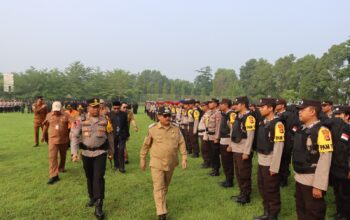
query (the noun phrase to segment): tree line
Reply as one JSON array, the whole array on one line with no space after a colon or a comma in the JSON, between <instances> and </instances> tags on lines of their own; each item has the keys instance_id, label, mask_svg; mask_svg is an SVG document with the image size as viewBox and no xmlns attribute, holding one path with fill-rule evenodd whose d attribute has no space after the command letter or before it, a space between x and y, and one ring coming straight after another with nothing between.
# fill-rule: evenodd
<instances>
[{"instance_id":1,"label":"tree line","mask_svg":"<svg viewBox=\"0 0 350 220\"><path fill-rule=\"evenodd\" d=\"M116 69L108 71L102 71L98 68L87 67L80 62L74 62L63 70L55 69L37 69L32 67L23 72L14 73L14 92L10 94L3 92L3 74L0 72L0 98L32 99L38 95L43 94L48 99L83 99L94 96L100 97L110 100L117 97L131 101L160 100L176 100L187 97L193 97L204 101L210 97L234 97L242 95L247 95L255 101L262 97L282 97L290 101L295 101L301 98L320 99L318 100L330 99L337 103L350 103L350 39L348 41L332 46L320 57L310 54L298 58L291 54L282 57L271 63L264 58L248 60L240 69L238 74L234 69L219 68L215 72L208 66L196 70L197 74L193 82L179 79L170 79L164 74L157 70L145 70L139 73L133 73L120 69Z\"/></svg>"}]
</instances>

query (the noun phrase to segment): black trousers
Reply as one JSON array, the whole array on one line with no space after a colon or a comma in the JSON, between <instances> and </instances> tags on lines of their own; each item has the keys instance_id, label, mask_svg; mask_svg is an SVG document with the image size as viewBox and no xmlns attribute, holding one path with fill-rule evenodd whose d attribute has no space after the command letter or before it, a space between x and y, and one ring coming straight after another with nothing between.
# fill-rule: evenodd
<instances>
[{"instance_id":1,"label":"black trousers","mask_svg":"<svg viewBox=\"0 0 350 220\"><path fill-rule=\"evenodd\" d=\"M233 152L233 156L234 166L236 177L240 190L240 195L250 196L252 189L252 182L251 178L252 172L252 153L247 160L242 160L242 153L239 153Z\"/></svg>"},{"instance_id":2,"label":"black trousers","mask_svg":"<svg viewBox=\"0 0 350 220\"><path fill-rule=\"evenodd\" d=\"M228 145L220 145L220 150L222 166L224 171L224 173L226 177L227 182L232 183L233 183L234 173L233 155L233 152L227 152L227 149Z\"/></svg>"},{"instance_id":3,"label":"black trousers","mask_svg":"<svg viewBox=\"0 0 350 220\"><path fill-rule=\"evenodd\" d=\"M210 146L209 145L209 141L205 140L203 140L203 137L200 137L201 144L201 148L200 152L201 150L203 160L205 164L211 166L211 162L210 159L211 159L209 151Z\"/></svg>"},{"instance_id":4,"label":"black trousers","mask_svg":"<svg viewBox=\"0 0 350 220\"><path fill-rule=\"evenodd\" d=\"M346 179L341 179L333 178L332 180L335 197L335 200L337 213L339 213L347 217L347 219L350 219L350 180Z\"/></svg>"},{"instance_id":5,"label":"black trousers","mask_svg":"<svg viewBox=\"0 0 350 220\"><path fill-rule=\"evenodd\" d=\"M304 185L297 182L296 183L296 189L295 193L296 203L296 208L298 220L323 220L325 219L326 211L326 203L324 199L324 197L325 193L324 193L322 198L318 199L314 198L312 194L312 191L313 187Z\"/></svg>"},{"instance_id":6,"label":"black trousers","mask_svg":"<svg viewBox=\"0 0 350 220\"><path fill-rule=\"evenodd\" d=\"M211 164L213 169L214 170L219 171L220 167L220 144L218 143L214 143L214 141L209 141L210 147Z\"/></svg>"},{"instance_id":7,"label":"black trousers","mask_svg":"<svg viewBox=\"0 0 350 220\"><path fill-rule=\"evenodd\" d=\"M261 196L263 200L263 204L264 210L268 210L269 214L275 215L279 214L279 213L281 209L280 190L280 181L279 174L276 174L272 176L270 174L270 167L268 166L263 166L259 165L258 168L258 188Z\"/></svg>"},{"instance_id":8,"label":"black trousers","mask_svg":"<svg viewBox=\"0 0 350 220\"><path fill-rule=\"evenodd\" d=\"M287 181L289 176L290 176L290 167L292 152L292 148L291 143L283 148L283 150L280 167L279 173L281 181Z\"/></svg>"},{"instance_id":9,"label":"black trousers","mask_svg":"<svg viewBox=\"0 0 350 220\"><path fill-rule=\"evenodd\" d=\"M124 153L125 153L126 139L125 139L118 137L114 137L114 153L113 157L114 163L114 167L117 168L123 169L125 168Z\"/></svg>"},{"instance_id":10,"label":"black trousers","mask_svg":"<svg viewBox=\"0 0 350 220\"><path fill-rule=\"evenodd\" d=\"M87 186L89 197L95 199L104 199L105 183L104 177L106 168L106 160L107 154L105 153L95 157L88 157L82 156L84 171L85 169L85 173L87 180Z\"/></svg>"}]
</instances>

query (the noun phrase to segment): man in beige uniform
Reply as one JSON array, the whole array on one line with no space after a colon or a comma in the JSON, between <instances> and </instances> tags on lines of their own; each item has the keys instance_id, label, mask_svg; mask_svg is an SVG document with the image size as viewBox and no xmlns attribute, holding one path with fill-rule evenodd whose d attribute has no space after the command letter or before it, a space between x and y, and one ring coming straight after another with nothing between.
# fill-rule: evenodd
<instances>
[{"instance_id":1,"label":"man in beige uniform","mask_svg":"<svg viewBox=\"0 0 350 220\"><path fill-rule=\"evenodd\" d=\"M49 174L50 180L49 178L48 184L53 184L59 180L58 172L64 172L65 165L66 159L66 153L68 145L69 139L69 130L68 128L70 115L62 110L62 106L60 102L56 101L58 102L53 102L52 107L52 112L48 113L44 122L43 123L43 127L44 125L41 141L43 142L48 133L48 145L49 159ZM60 157L60 162L58 167L58 162L57 155L59 151Z\"/></svg>"},{"instance_id":2,"label":"man in beige uniform","mask_svg":"<svg viewBox=\"0 0 350 220\"><path fill-rule=\"evenodd\" d=\"M184 139L179 128L170 123L171 110L164 107L160 107L158 113L159 122L152 124L149 128L148 134L144 141L143 147L140 152L140 167L143 172L146 168L146 157L149 150L151 159L150 164L154 191L153 191L158 217L162 220L166 219L167 209L165 196L166 196L171 179L175 168L178 164L178 159L177 154L179 150L182 156L182 167L184 170L187 166L187 153Z\"/></svg>"},{"instance_id":3,"label":"man in beige uniform","mask_svg":"<svg viewBox=\"0 0 350 220\"><path fill-rule=\"evenodd\" d=\"M73 163L78 160L78 148L82 149L82 155L83 165L87 181L87 188L90 199L86 206L91 207L95 205L95 216L99 219L104 219L104 214L102 209L105 189L105 182L104 178L106 167L107 152L110 160L114 152L114 148L113 129L109 120L104 116L100 115L100 103L98 98L87 100L88 106L88 115L86 118L82 118L76 121L71 130L70 136L71 138L71 150Z\"/></svg>"},{"instance_id":4,"label":"man in beige uniform","mask_svg":"<svg viewBox=\"0 0 350 220\"><path fill-rule=\"evenodd\" d=\"M258 188L263 201L264 214L258 217L255 217L254 220L278 220L278 215L281 209L280 188L280 183L279 172L284 144L285 134L284 126L278 117L275 117L274 112L276 105L276 100L272 98L265 98L260 100L259 108L261 115L264 119L259 124L257 132L257 148L256 150L258 154Z\"/></svg>"},{"instance_id":5,"label":"man in beige uniform","mask_svg":"<svg viewBox=\"0 0 350 220\"><path fill-rule=\"evenodd\" d=\"M330 130L320 124L318 117L321 110L321 104L319 101L311 100L303 100L300 105L296 106L299 108L299 118L303 125L296 133L294 138L293 153L293 165L295 172L296 190L295 194L297 215L299 220L312 220L325 219L326 209L326 204L324 198L325 192L327 191L333 148L333 144Z\"/></svg>"},{"instance_id":6,"label":"man in beige uniform","mask_svg":"<svg viewBox=\"0 0 350 220\"><path fill-rule=\"evenodd\" d=\"M205 169L211 167L211 161L209 151L209 141L207 131L207 126L209 118L210 112L209 108L208 107L208 102L202 102L201 104L201 108L204 113L200 120L198 127L198 135L200 139L201 143L201 145L200 143L201 148L200 150L202 154L203 162L200 167Z\"/></svg>"},{"instance_id":7,"label":"man in beige uniform","mask_svg":"<svg viewBox=\"0 0 350 220\"><path fill-rule=\"evenodd\" d=\"M39 130L40 128L43 129L43 124L42 124L44 121L48 112L48 110L47 106L44 102L43 96L38 96L37 99L36 103L32 105L32 109L34 113L34 136L35 142L34 147L37 147L39 144ZM44 138L47 139L47 137Z\"/></svg>"}]
</instances>

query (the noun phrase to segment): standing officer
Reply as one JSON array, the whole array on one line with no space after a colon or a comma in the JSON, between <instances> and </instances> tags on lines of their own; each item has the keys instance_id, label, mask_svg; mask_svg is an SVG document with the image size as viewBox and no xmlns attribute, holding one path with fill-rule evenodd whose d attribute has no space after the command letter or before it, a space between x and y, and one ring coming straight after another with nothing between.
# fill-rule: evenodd
<instances>
[{"instance_id":1,"label":"standing officer","mask_svg":"<svg viewBox=\"0 0 350 220\"><path fill-rule=\"evenodd\" d=\"M336 220L345 220L350 219L350 163L349 165L350 157L350 126L349 122L350 108L349 106L340 106L335 108L333 122L332 130L335 130L335 136L333 136L334 149L332 159L332 163L330 173L332 184L334 190L335 198L336 209L337 213L335 217Z\"/></svg>"},{"instance_id":2,"label":"standing officer","mask_svg":"<svg viewBox=\"0 0 350 220\"><path fill-rule=\"evenodd\" d=\"M189 109L188 108L189 100L185 100L184 103L181 114L181 118L180 127L185 141L187 152L188 154L192 154L192 150L189 139L189 135L188 124L189 126L188 113Z\"/></svg>"},{"instance_id":3,"label":"standing officer","mask_svg":"<svg viewBox=\"0 0 350 220\"><path fill-rule=\"evenodd\" d=\"M236 203L243 204L250 203L251 185L252 161L252 149L256 127L256 120L250 112L248 108L249 104L248 97L242 96L235 99L236 104L235 108L238 115L236 118L232 127L231 140L231 146L227 147L228 151L232 151L233 153L234 166L237 180L240 190L240 194L232 197Z\"/></svg>"},{"instance_id":4,"label":"standing officer","mask_svg":"<svg viewBox=\"0 0 350 220\"><path fill-rule=\"evenodd\" d=\"M209 102L210 116L209 114L207 130L209 142L211 159L212 171L212 172L208 174L211 176L219 176L220 162L220 127L221 113L218 107L219 103L219 99L212 98Z\"/></svg>"},{"instance_id":5,"label":"standing officer","mask_svg":"<svg viewBox=\"0 0 350 220\"><path fill-rule=\"evenodd\" d=\"M81 119L76 121L71 131L71 149L73 162L78 161L78 146L82 151L83 166L87 180L87 187L90 200L87 204L88 207L92 207L95 203L95 216L99 219L104 219L104 213L102 209L105 189L105 182L104 178L106 166L107 151L108 153L108 158L111 159L114 152L113 134L112 133L113 129L109 121L104 116L100 115L100 103L98 98L87 100L88 105L88 114L84 120Z\"/></svg>"},{"instance_id":6,"label":"standing officer","mask_svg":"<svg viewBox=\"0 0 350 220\"><path fill-rule=\"evenodd\" d=\"M333 102L331 101L323 101L321 104L322 108L322 112L325 118L332 118L333 114Z\"/></svg>"},{"instance_id":7,"label":"standing officer","mask_svg":"<svg viewBox=\"0 0 350 220\"><path fill-rule=\"evenodd\" d=\"M280 186L285 188L288 184L288 178L290 175L290 171L289 169L291 160L291 156L293 144L293 138L296 131L299 125L299 121L296 114L290 111L286 111L287 105L287 103L285 99L277 99L276 102L276 106L275 110L277 115L280 119L280 121L284 124L285 130L285 138L282 157L279 174L280 176Z\"/></svg>"},{"instance_id":8,"label":"standing officer","mask_svg":"<svg viewBox=\"0 0 350 220\"><path fill-rule=\"evenodd\" d=\"M220 126L220 148L221 160L224 172L226 178L225 181L221 182L221 186L225 188L229 187L233 187L234 170L233 163L233 155L232 151L228 152L227 148L230 144L230 137L232 125L236 117L236 113L232 110L231 109L232 101L229 99L227 99L223 98L220 104L220 108L222 115Z\"/></svg>"},{"instance_id":9,"label":"standing officer","mask_svg":"<svg viewBox=\"0 0 350 220\"><path fill-rule=\"evenodd\" d=\"M264 214L258 217L255 217L254 220L278 220L278 215L281 209L280 188L280 184L279 171L283 149L284 146L285 132L284 126L278 117L275 117L274 113L276 105L276 100L272 98L265 98L260 100L259 109L263 119L259 124L257 135L257 139L258 167L258 188L263 201Z\"/></svg>"},{"instance_id":10,"label":"standing officer","mask_svg":"<svg viewBox=\"0 0 350 220\"><path fill-rule=\"evenodd\" d=\"M208 102L202 102L201 105L201 109L203 113L204 111L203 115L200 120L198 128L198 135L200 139L201 143L201 150L203 161L203 162L200 167L205 169L211 167L211 163L209 151L210 146L207 132L207 123L209 119L209 115Z\"/></svg>"},{"instance_id":11,"label":"standing officer","mask_svg":"<svg viewBox=\"0 0 350 220\"><path fill-rule=\"evenodd\" d=\"M33 147L37 147L39 144L39 128L43 129L43 125L42 124L44 121L48 112L48 110L47 106L44 102L43 96L38 96L35 104L32 105L32 109L34 113L34 131L35 143ZM45 139L47 139L46 137Z\"/></svg>"},{"instance_id":12,"label":"standing officer","mask_svg":"<svg viewBox=\"0 0 350 220\"><path fill-rule=\"evenodd\" d=\"M198 133L198 126L200 114L199 110L193 105L195 105L195 101L196 100L192 99L190 100L189 101L189 109L187 113L188 115L188 132L189 142L190 146L189 147L193 153L192 156L194 158L198 158L199 156L199 152Z\"/></svg>"},{"instance_id":13,"label":"standing officer","mask_svg":"<svg viewBox=\"0 0 350 220\"><path fill-rule=\"evenodd\" d=\"M295 194L297 215L299 220L310 219L325 219L326 209L326 204L324 198L325 192L327 191L333 148L333 144L330 130L327 128L321 125L318 116L321 110L321 104L319 101L311 100L303 100L297 107L300 109L299 114L299 118L303 125L296 133L294 138L293 155L292 161L295 173L296 189Z\"/></svg>"},{"instance_id":14,"label":"standing officer","mask_svg":"<svg viewBox=\"0 0 350 220\"><path fill-rule=\"evenodd\" d=\"M43 142L48 134L48 138L49 166L49 174L50 180L49 178L48 184L53 184L59 180L58 172L64 172L65 170L66 155L69 139L69 132L68 128L69 124L69 114L62 111L62 107L60 102L57 101L52 103L52 112L48 113L44 122L43 123L43 127L44 125L41 141ZM60 162L58 166L58 162L57 155L58 151L60 155Z\"/></svg>"},{"instance_id":15,"label":"standing officer","mask_svg":"<svg viewBox=\"0 0 350 220\"><path fill-rule=\"evenodd\" d=\"M157 211L157 214L161 220L165 220L167 212L166 198L165 197L168 191L168 188L175 168L178 164L177 152L180 151L182 158L182 167L184 170L187 166L187 157L186 148L183 136L179 128L171 124L170 119L171 111L164 107L160 107L158 113L159 122L152 124L149 128L147 137L145 138L143 146L140 152L140 167L143 172L146 168L146 156L150 150L150 164L153 183L153 193Z\"/></svg>"}]
</instances>

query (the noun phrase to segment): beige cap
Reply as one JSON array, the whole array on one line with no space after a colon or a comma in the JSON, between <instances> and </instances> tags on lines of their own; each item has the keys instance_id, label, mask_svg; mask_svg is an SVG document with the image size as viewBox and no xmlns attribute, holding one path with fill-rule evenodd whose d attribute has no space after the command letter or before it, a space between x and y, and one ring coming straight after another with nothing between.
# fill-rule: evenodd
<instances>
[{"instance_id":1,"label":"beige cap","mask_svg":"<svg viewBox=\"0 0 350 220\"><path fill-rule=\"evenodd\" d=\"M53 101L52 107L52 111L61 111L62 106L60 102L59 101L55 101L54 103Z\"/></svg>"}]
</instances>

